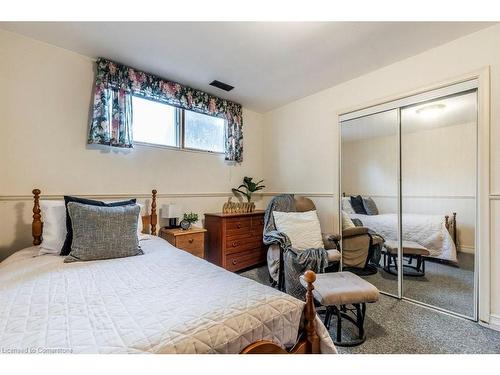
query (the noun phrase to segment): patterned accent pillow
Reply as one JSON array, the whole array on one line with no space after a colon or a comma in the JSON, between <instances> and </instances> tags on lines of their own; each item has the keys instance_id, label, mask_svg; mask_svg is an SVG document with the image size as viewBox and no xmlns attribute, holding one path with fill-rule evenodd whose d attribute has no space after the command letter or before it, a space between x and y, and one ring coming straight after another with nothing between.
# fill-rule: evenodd
<instances>
[{"instance_id":1,"label":"patterned accent pillow","mask_svg":"<svg viewBox=\"0 0 500 375\"><path fill-rule=\"evenodd\" d=\"M370 215L378 215L379 213L378 209L374 201L371 197L363 197L363 205L367 214Z\"/></svg>"},{"instance_id":2,"label":"patterned accent pillow","mask_svg":"<svg viewBox=\"0 0 500 375\"><path fill-rule=\"evenodd\" d=\"M97 206L92 206L74 202L69 202L67 208L72 221L73 233L73 239L70 253L64 260L64 262L86 261L119 258L144 254L140 247L137 232L137 225L140 208L138 205L130 205L113 207Z\"/></svg>"},{"instance_id":3,"label":"patterned accent pillow","mask_svg":"<svg viewBox=\"0 0 500 375\"><path fill-rule=\"evenodd\" d=\"M70 196L64 196L64 198L66 209L66 237L63 245L61 249L60 255L65 256L69 254L71 250L72 245L73 233L71 219L67 207L69 202L75 202L88 205L97 206L115 207L116 206L132 205L136 203L136 199L131 199L126 201L112 202L108 203L100 201L82 198Z\"/></svg>"}]
</instances>

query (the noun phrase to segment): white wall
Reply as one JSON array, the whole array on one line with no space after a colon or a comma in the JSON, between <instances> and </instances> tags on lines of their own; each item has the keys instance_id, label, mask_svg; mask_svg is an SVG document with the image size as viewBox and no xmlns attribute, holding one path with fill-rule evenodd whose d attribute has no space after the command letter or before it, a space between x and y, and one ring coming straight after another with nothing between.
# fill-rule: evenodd
<instances>
[{"instance_id":1,"label":"white wall","mask_svg":"<svg viewBox=\"0 0 500 375\"><path fill-rule=\"evenodd\" d=\"M474 250L475 204L475 183L476 123L468 123L443 127L402 134L402 177L403 213L450 215L457 213L459 249L469 252ZM382 213L393 213L397 211L397 192L398 142L397 135L342 143L342 191L349 195L372 196Z\"/></svg>"},{"instance_id":2,"label":"white wall","mask_svg":"<svg viewBox=\"0 0 500 375\"><path fill-rule=\"evenodd\" d=\"M0 31L0 221L0 259L31 243L31 191L35 186L41 189L43 195L94 195L110 198L117 194L144 195L156 188L160 194L159 205L173 201L182 202L186 211L194 211L199 213L219 211L230 192L230 188L238 185L245 175L259 177L263 176L263 162L261 141L263 137L262 115L244 109L244 163L232 166L225 163L221 155L139 146L132 150L121 150L102 147L88 147L86 143L94 76L93 63L89 58L14 34ZM175 199L164 194L178 194Z\"/></svg>"},{"instance_id":3,"label":"white wall","mask_svg":"<svg viewBox=\"0 0 500 375\"><path fill-rule=\"evenodd\" d=\"M500 205L496 203L500 196L500 148L495 146L500 136L500 98L498 94L500 87L500 26L497 25L459 39L328 89L281 107L266 114L264 127L265 175L271 190L276 191L324 192L338 194L338 137L337 114L347 109L353 108L388 97L401 94L447 80L487 66L491 66L491 145L490 202L493 218L491 231L492 235L491 262L491 311L500 324L500 220L495 219L500 216ZM329 220L322 220L323 230L333 229L337 212L336 198L317 198L313 196L314 200L330 200L332 204L324 204L324 207L332 207L328 214Z\"/></svg>"}]
</instances>

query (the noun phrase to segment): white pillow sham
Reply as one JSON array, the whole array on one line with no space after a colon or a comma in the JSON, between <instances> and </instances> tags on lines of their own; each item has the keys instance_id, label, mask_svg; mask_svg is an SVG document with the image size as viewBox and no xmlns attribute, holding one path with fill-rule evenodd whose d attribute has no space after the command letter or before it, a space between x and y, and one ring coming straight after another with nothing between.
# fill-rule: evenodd
<instances>
[{"instance_id":1,"label":"white pillow sham","mask_svg":"<svg viewBox=\"0 0 500 375\"><path fill-rule=\"evenodd\" d=\"M39 247L39 255L50 254L59 255L65 240L67 232L66 227L66 210L64 200L41 200L40 205L43 224L43 231L42 242ZM138 220L138 234L140 240L142 237L143 225L142 218L143 204L138 204L140 208L140 212ZM115 201L105 201L109 203Z\"/></svg>"},{"instance_id":2,"label":"white pillow sham","mask_svg":"<svg viewBox=\"0 0 500 375\"><path fill-rule=\"evenodd\" d=\"M355 212L351 204L350 197L342 197L342 210L349 214L354 214Z\"/></svg>"},{"instance_id":3,"label":"white pillow sham","mask_svg":"<svg viewBox=\"0 0 500 375\"><path fill-rule=\"evenodd\" d=\"M40 206L43 224L43 231L42 242L40 246L39 255L50 254L59 255L67 234L66 225L66 212L64 200L59 200L55 201L49 200L40 200Z\"/></svg>"},{"instance_id":4,"label":"white pillow sham","mask_svg":"<svg viewBox=\"0 0 500 375\"><path fill-rule=\"evenodd\" d=\"M305 250L311 248L324 248L319 220L316 211L301 212L280 212L274 211L273 214L275 225L277 230L286 234L289 238L294 249L301 250Z\"/></svg>"}]
</instances>

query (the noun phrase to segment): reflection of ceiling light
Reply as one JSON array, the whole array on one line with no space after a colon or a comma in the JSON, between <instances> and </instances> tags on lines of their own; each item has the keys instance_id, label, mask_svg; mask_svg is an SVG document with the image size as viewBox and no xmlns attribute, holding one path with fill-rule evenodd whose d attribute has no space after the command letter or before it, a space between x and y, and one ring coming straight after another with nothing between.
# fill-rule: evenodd
<instances>
[{"instance_id":1,"label":"reflection of ceiling light","mask_svg":"<svg viewBox=\"0 0 500 375\"><path fill-rule=\"evenodd\" d=\"M446 106L443 104L433 104L425 106L424 106L417 109L416 112L417 114L422 116L426 118L433 118L438 116L443 111Z\"/></svg>"}]
</instances>

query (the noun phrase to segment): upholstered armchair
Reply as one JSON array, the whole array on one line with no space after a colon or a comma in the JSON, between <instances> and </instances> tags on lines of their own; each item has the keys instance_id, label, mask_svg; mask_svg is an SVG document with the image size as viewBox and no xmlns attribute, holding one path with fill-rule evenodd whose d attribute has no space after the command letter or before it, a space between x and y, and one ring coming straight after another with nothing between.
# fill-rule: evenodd
<instances>
[{"instance_id":1,"label":"upholstered armchair","mask_svg":"<svg viewBox=\"0 0 500 375\"><path fill-rule=\"evenodd\" d=\"M278 244L271 244L268 249L267 256L267 261L270 277L271 286L277 286L279 290L283 290L284 280L283 273L284 275L284 268L283 255ZM323 233L322 236L325 250L327 250L329 268L338 268L341 258L340 252L337 250L338 236L331 234ZM314 204L309 198L296 196L294 198L295 211L300 212L305 212L317 209Z\"/></svg>"},{"instance_id":2,"label":"upholstered armchair","mask_svg":"<svg viewBox=\"0 0 500 375\"><path fill-rule=\"evenodd\" d=\"M368 263L372 257L374 249L379 245L383 243L384 239L380 235L370 232L368 228L357 226L343 229L342 234L342 263L343 269L347 269L355 273L371 274L377 272L377 268ZM339 237L337 241L341 241Z\"/></svg>"}]
</instances>

